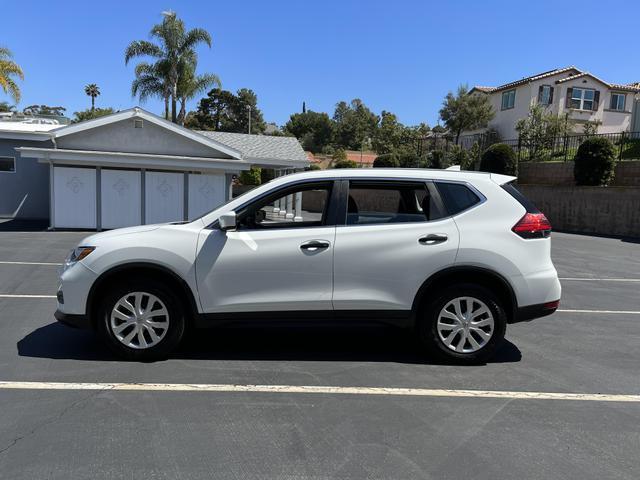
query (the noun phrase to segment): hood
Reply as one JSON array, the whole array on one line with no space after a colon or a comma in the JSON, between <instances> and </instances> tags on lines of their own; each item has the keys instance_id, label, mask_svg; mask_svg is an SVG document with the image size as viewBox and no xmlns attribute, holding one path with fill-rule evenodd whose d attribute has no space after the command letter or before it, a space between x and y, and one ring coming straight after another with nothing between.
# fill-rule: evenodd
<instances>
[{"instance_id":1,"label":"hood","mask_svg":"<svg viewBox=\"0 0 640 480\"><path fill-rule=\"evenodd\" d=\"M152 224L150 225L143 225L116 229L98 233L85 238L80 243L80 245L92 245L104 239L120 236L145 232L152 231L169 224Z\"/></svg>"}]
</instances>

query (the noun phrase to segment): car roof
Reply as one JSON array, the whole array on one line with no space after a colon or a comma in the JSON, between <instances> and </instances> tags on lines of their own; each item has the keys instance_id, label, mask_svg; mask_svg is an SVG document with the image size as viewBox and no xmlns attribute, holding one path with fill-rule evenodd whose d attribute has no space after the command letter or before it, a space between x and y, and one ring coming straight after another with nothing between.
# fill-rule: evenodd
<instances>
[{"instance_id":1,"label":"car roof","mask_svg":"<svg viewBox=\"0 0 640 480\"><path fill-rule=\"evenodd\" d=\"M382 178L413 179L430 179L474 182L480 180L491 180L500 185L515 180L517 177L485 172L413 168L412 168L347 168L341 169L316 170L291 174L280 178L293 179L293 177L308 179L349 178L377 179Z\"/></svg>"}]
</instances>

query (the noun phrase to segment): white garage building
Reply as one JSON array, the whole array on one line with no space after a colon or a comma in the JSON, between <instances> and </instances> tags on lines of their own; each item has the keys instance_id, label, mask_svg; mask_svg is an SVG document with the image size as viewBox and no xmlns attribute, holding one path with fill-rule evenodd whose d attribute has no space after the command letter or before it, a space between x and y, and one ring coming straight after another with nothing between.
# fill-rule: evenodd
<instances>
[{"instance_id":1,"label":"white garage building","mask_svg":"<svg viewBox=\"0 0 640 480\"><path fill-rule=\"evenodd\" d=\"M37 158L39 162L49 164L50 227L62 229L107 229L144 224L194 219L230 199L232 176L255 165L287 172L309 165L305 154L296 138L214 132L197 132L179 126L139 108L134 108L97 119L52 130L48 134L51 143L45 147L29 146L17 148L23 158Z\"/></svg>"}]
</instances>

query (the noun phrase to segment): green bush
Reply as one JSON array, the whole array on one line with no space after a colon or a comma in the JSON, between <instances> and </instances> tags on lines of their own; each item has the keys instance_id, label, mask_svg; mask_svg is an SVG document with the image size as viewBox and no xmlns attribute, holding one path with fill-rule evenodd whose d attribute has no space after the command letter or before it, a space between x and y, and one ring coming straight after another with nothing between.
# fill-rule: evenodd
<instances>
[{"instance_id":1,"label":"green bush","mask_svg":"<svg viewBox=\"0 0 640 480\"><path fill-rule=\"evenodd\" d=\"M321 167L317 164L310 164L309 166L305 168L305 171L308 171L321 170Z\"/></svg>"},{"instance_id":2,"label":"green bush","mask_svg":"<svg viewBox=\"0 0 640 480\"><path fill-rule=\"evenodd\" d=\"M429 167L436 169L447 169L450 165L450 157L446 151L442 150L433 150L429 155Z\"/></svg>"},{"instance_id":3,"label":"green bush","mask_svg":"<svg viewBox=\"0 0 640 480\"><path fill-rule=\"evenodd\" d=\"M418 168L423 166L423 162L421 158L415 153L411 153L405 152L406 153L401 153L397 155L399 167L404 168Z\"/></svg>"},{"instance_id":4,"label":"green bush","mask_svg":"<svg viewBox=\"0 0 640 480\"><path fill-rule=\"evenodd\" d=\"M240 175L240 182L244 185L260 185L262 180L261 177L261 168L257 167L251 167L251 169L249 170L242 171Z\"/></svg>"},{"instance_id":5,"label":"green bush","mask_svg":"<svg viewBox=\"0 0 640 480\"><path fill-rule=\"evenodd\" d=\"M615 158L615 150L613 145L607 138L601 137L592 137L585 140L579 147L574 160L574 177L577 185L604 186L608 185L614 178Z\"/></svg>"},{"instance_id":6,"label":"green bush","mask_svg":"<svg viewBox=\"0 0 640 480\"><path fill-rule=\"evenodd\" d=\"M333 166L333 168L358 168L358 166L356 162L351 160L341 160L336 162Z\"/></svg>"},{"instance_id":7,"label":"green bush","mask_svg":"<svg viewBox=\"0 0 640 480\"><path fill-rule=\"evenodd\" d=\"M380 155L374 160L373 167L376 168L395 168L399 167L399 161L398 156L394 153L390 153L386 154Z\"/></svg>"},{"instance_id":8,"label":"green bush","mask_svg":"<svg viewBox=\"0 0 640 480\"><path fill-rule=\"evenodd\" d=\"M502 143L498 143L489 147L483 154L481 158L480 167L480 171L502 174L517 176L517 159L514 151L510 146Z\"/></svg>"}]
</instances>

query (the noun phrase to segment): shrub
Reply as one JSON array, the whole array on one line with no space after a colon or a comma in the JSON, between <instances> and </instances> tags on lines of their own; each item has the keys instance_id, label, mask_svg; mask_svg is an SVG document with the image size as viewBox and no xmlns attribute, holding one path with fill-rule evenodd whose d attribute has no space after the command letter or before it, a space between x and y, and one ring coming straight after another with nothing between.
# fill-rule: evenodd
<instances>
[{"instance_id":1,"label":"shrub","mask_svg":"<svg viewBox=\"0 0 640 480\"><path fill-rule=\"evenodd\" d=\"M401 168L417 168L421 167L423 162L419 156L415 153L401 153L397 156L398 160L398 163Z\"/></svg>"},{"instance_id":2,"label":"shrub","mask_svg":"<svg viewBox=\"0 0 640 480\"><path fill-rule=\"evenodd\" d=\"M450 159L449 155L446 151L442 150L433 150L429 156L429 167L436 169L447 169L450 165Z\"/></svg>"},{"instance_id":3,"label":"shrub","mask_svg":"<svg viewBox=\"0 0 640 480\"><path fill-rule=\"evenodd\" d=\"M374 160L373 167L376 168L395 168L399 167L399 160L397 155L393 153L386 154L380 155Z\"/></svg>"},{"instance_id":4,"label":"shrub","mask_svg":"<svg viewBox=\"0 0 640 480\"><path fill-rule=\"evenodd\" d=\"M489 147L483 154L481 158L480 171L517 176L517 159L514 151L510 146L502 143L498 143Z\"/></svg>"},{"instance_id":5,"label":"shrub","mask_svg":"<svg viewBox=\"0 0 640 480\"><path fill-rule=\"evenodd\" d=\"M574 160L574 176L577 185L606 186L613 180L615 164L615 150L613 145L607 138L601 137L592 137L585 140L579 147Z\"/></svg>"},{"instance_id":6,"label":"shrub","mask_svg":"<svg viewBox=\"0 0 640 480\"><path fill-rule=\"evenodd\" d=\"M321 167L317 164L310 164L309 166L305 168L305 171L308 171L321 170Z\"/></svg>"},{"instance_id":7,"label":"shrub","mask_svg":"<svg viewBox=\"0 0 640 480\"><path fill-rule=\"evenodd\" d=\"M249 170L242 171L240 175L240 182L244 185L261 185L261 168L257 167L251 167L251 169Z\"/></svg>"},{"instance_id":8,"label":"shrub","mask_svg":"<svg viewBox=\"0 0 640 480\"><path fill-rule=\"evenodd\" d=\"M345 150L340 148L336 149L335 149L333 154L332 157L334 161L338 162L347 160L347 155Z\"/></svg>"},{"instance_id":9,"label":"shrub","mask_svg":"<svg viewBox=\"0 0 640 480\"><path fill-rule=\"evenodd\" d=\"M336 162L333 166L333 168L358 168L358 166L356 162L351 160L341 160Z\"/></svg>"}]
</instances>

